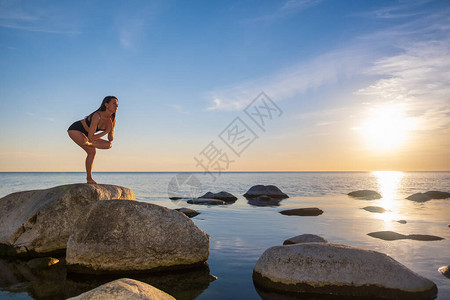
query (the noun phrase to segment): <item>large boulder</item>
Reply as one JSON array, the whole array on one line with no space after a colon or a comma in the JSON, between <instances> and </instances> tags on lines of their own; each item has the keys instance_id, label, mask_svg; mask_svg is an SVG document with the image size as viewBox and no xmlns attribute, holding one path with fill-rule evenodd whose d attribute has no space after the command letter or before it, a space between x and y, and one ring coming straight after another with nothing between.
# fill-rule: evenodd
<instances>
[{"instance_id":1,"label":"large boulder","mask_svg":"<svg viewBox=\"0 0 450 300\"><path fill-rule=\"evenodd\" d=\"M140 202L114 200L112 201L101 201L93 204L86 209L75 225L67 244L66 262L69 271L81 273L104 273L143 272L151 270L176 269L185 268L203 264L209 256L209 235L202 231L187 217L182 213L153 204Z\"/></svg>"},{"instance_id":2,"label":"large boulder","mask_svg":"<svg viewBox=\"0 0 450 300\"><path fill-rule=\"evenodd\" d=\"M90 204L102 200L118 199L135 200L135 196L130 189L119 186L99 184L71 184L40 190L17 192L6 196L0 199L0 254L6 255L37 256L46 256L57 253L64 253L71 229L83 209Z\"/></svg>"},{"instance_id":3,"label":"large boulder","mask_svg":"<svg viewBox=\"0 0 450 300\"><path fill-rule=\"evenodd\" d=\"M244 197L248 198L252 198L265 195L266 196L268 196L272 198L288 198L289 196L281 191L279 188L273 185L255 185L250 188L244 195Z\"/></svg>"},{"instance_id":4,"label":"large boulder","mask_svg":"<svg viewBox=\"0 0 450 300\"><path fill-rule=\"evenodd\" d=\"M236 197L230 193L224 191L220 191L222 192L216 193L209 192L198 198L202 198L217 199L222 200L226 202L234 203L237 199L237 197Z\"/></svg>"},{"instance_id":5,"label":"large boulder","mask_svg":"<svg viewBox=\"0 0 450 300\"><path fill-rule=\"evenodd\" d=\"M381 295L385 298L398 299L433 299L437 294L437 287L433 282L413 272L387 255L382 253L338 244L322 243L303 243L285 246L277 246L267 249L258 260L253 272L253 279L256 287L264 290L291 293L299 295L303 293L336 295L345 296L358 296L368 298L375 298Z\"/></svg>"},{"instance_id":6,"label":"large boulder","mask_svg":"<svg viewBox=\"0 0 450 300\"><path fill-rule=\"evenodd\" d=\"M70 298L68 299L77 300L95 300L100 299L121 300L125 299L130 300L175 300L175 298L168 294L148 284L135 280L127 278L122 278L105 284L82 294L76 297Z\"/></svg>"},{"instance_id":7,"label":"large boulder","mask_svg":"<svg viewBox=\"0 0 450 300\"><path fill-rule=\"evenodd\" d=\"M356 191L353 191L347 194L350 196L356 198L367 200L371 200L378 199L382 198L381 194L378 193L378 192L371 190L360 190Z\"/></svg>"}]
</instances>

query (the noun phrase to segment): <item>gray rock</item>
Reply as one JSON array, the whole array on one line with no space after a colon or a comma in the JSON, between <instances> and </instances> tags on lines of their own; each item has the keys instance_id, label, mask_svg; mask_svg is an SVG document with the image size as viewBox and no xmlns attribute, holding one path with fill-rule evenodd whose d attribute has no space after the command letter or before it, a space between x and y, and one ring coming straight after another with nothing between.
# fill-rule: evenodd
<instances>
[{"instance_id":1,"label":"gray rock","mask_svg":"<svg viewBox=\"0 0 450 300\"><path fill-rule=\"evenodd\" d=\"M249 198L257 197L260 196L264 195L269 196L272 198L288 198L289 196L281 191L279 188L273 185L265 185L267 186L261 185L255 185L257 186L252 186L244 195L244 197Z\"/></svg>"},{"instance_id":2,"label":"gray rock","mask_svg":"<svg viewBox=\"0 0 450 300\"><path fill-rule=\"evenodd\" d=\"M450 278L450 266L448 265L446 266L440 267L438 270L440 273L448 278Z\"/></svg>"},{"instance_id":3,"label":"gray rock","mask_svg":"<svg viewBox=\"0 0 450 300\"><path fill-rule=\"evenodd\" d=\"M237 197L236 197L230 193L224 191L220 191L222 192L216 193L209 192L198 198L205 198L222 200L226 202L235 202L237 199Z\"/></svg>"},{"instance_id":4,"label":"gray rock","mask_svg":"<svg viewBox=\"0 0 450 300\"><path fill-rule=\"evenodd\" d=\"M189 218L178 212L154 204L130 201L111 200L113 201L100 201L93 204L85 210L76 223L67 244L66 260L68 271L83 273L107 273L142 272L150 270L161 270L186 268L203 264L209 256L209 236L198 228Z\"/></svg>"},{"instance_id":5,"label":"gray rock","mask_svg":"<svg viewBox=\"0 0 450 300\"><path fill-rule=\"evenodd\" d=\"M260 196L251 198L247 198L249 204L253 206L265 207L266 206L279 206L282 199L280 198L272 198L269 196L264 195Z\"/></svg>"},{"instance_id":6,"label":"gray rock","mask_svg":"<svg viewBox=\"0 0 450 300\"><path fill-rule=\"evenodd\" d=\"M396 222L400 223L401 224L405 224L408 222L405 220L397 220Z\"/></svg>"},{"instance_id":7,"label":"gray rock","mask_svg":"<svg viewBox=\"0 0 450 300\"><path fill-rule=\"evenodd\" d=\"M98 300L102 299L119 300L127 299L128 300L175 300L175 298L168 294L148 284L135 280L127 278L122 278L102 285L90 291L84 293L76 297L70 298L68 299L77 300Z\"/></svg>"},{"instance_id":8,"label":"gray rock","mask_svg":"<svg viewBox=\"0 0 450 300\"><path fill-rule=\"evenodd\" d=\"M175 209L175 210L180 212L184 214L190 218L192 218L200 214L200 213L194 210L189 208L186 208L182 207L184 208Z\"/></svg>"},{"instance_id":9,"label":"gray rock","mask_svg":"<svg viewBox=\"0 0 450 300\"><path fill-rule=\"evenodd\" d=\"M417 202L425 202L431 200L432 198L427 195L423 193L416 193L414 194L409 196L405 199L411 200Z\"/></svg>"},{"instance_id":10,"label":"gray rock","mask_svg":"<svg viewBox=\"0 0 450 300\"><path fill-rule=\"evenodd\" d=\"M301 234L303 235L296 236L288 239L283 242L283 245L287 245L303 243L309 243L313 242L322 243L327 243L329 242L325 239L317 235L309 234Z\"/></svg>"},{"instance_id":11,"label":"gray rock","mask_svg":"<svg viewBox=\"0 0 450 300\"><path fill-rule=\"evenodd\" d=\"M49 254L64 253L71 229L84 207L100 200L120 199L135 200L133 192L127 188L113 185L95 184L71 184L40 190L19 192L8 195L0 199L0 254L6 255L36 256L48 256Z\"/></svg>"},{"instance_id":12,"label":"gray rock","mask_svg":"<svg viewBox=\"0 0 450 300\"><path fill-rule=\"evenodd\" d=\"M391 231L381 231L377 232L374 232L367 234L372 237L390 241L394 240L407 239L421 241L431 241L442 240L443 238L438 236L428 235L415 234L405 235L401 234Z\"/></svg>"},{"instance_id":13,"label":"gray rock","mask_svg":"<svg viewBox=\"0 0 450 300\"><path fill-rule=\"evenodd\" d=\"M435 191L429 191L424 194L433 199L445 199L450 198L450 194L449 192Z\"/></svg>"},{"instance_id":14,"label":"gray rock","mask_svg":"<svg viewBox=\"0 0 450 300\"><path fill-rule=\"evenodd\" d=\"M296 208L298 209L293 209L280 211L281 214L291 216L295 215L296 216L317 216L322 214L323 212L324 211L318 208Z\"/></svg>"},{"instance_id":15,"label":"gray rock","mask_svg":"<svg viewBox=\"0 0 450 300\"><path fill-rule=\"evenodd\" d=\"M381 194L378 193L378 192L371 190L359 190L357 191L353 191L347 194L349 195L349 196L362 199L369 200L378 199L382 198Z\"/></svg>"},{"instance_id":16,"label":"gray rock","mask_svg":"<svg viewBox=\"0 0 450 300\"><path fill-rule=\"evenodd\" d=\"M195 198L197 199L192 199L187 201L188 204L192 204L207 205L225 205L226 203L225 201L217 199L201 198Z\"/></svg>"},{"instance_id":17,"label":"gray rock","mask_svg":"<svg viewBox=\"0 0 450 300\"><path fill-rule=\"evenodd\" d=\"M384 213L388 211L388 210L384 209L386 208L375 206L368 206L363 208L361 209L363 209L370 212L375 213Z\"/></svg>"},{"instance_id":18,"label":"gray rock","mask_svg":"<svg viewBox=\"0 0 450 300\"><path fill-rule=\"evenodd\" d=\"M278 246L267 249L258 260L253 271L253 279L256 287L271 290L296 294L299 296L303 293L349 296L356 296L368 298L375 298L381 294L385 298L396 299L400 298L409 299L415 297L414 299L433 299L437 294L437 287L433 282L413 272L386 254L359 248L336 244L326 243L303 243L294 245Z\"/></svg>"}]
</instances>

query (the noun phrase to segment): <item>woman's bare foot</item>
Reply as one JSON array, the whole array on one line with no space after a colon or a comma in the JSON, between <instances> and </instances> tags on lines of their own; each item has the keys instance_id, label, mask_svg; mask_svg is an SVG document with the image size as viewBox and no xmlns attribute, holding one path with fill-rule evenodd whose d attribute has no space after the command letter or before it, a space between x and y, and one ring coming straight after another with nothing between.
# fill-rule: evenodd
<instances>
[{"instance_id":1,"label":"woman's bare foot","mask_svg":"<svg viewBox=\"0 0 450 300\"><path fill-rule=\"evenodd\" d=\"M87 179L87 183L90 184L97 184L97 182L92 179Z\"/></svg>"}]
</instances>

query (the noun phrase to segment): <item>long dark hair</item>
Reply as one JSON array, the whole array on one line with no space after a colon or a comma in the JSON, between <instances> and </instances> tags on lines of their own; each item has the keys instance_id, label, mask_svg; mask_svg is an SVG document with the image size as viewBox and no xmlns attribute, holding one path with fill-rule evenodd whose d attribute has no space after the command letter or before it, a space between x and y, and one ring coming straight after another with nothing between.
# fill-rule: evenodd
<instances>
[{"instance_id":1,"label":"long dark hair","mask_svg":"<svg viewBox=\"0 0 450 300\"><path fill-rule=\"evenodd\" d=\"M87 118L90 121L92 121L92 117L94 113L101 111L105 111L106 109L105 103L109 103L110 101L114 99L118 100L118 98L114 96L106 96L103 100L99 108L95 111L90 114ZM112 117L112 122L114 122L116 115L114 112L111 117Z\"/></svg>"}]
</instances>

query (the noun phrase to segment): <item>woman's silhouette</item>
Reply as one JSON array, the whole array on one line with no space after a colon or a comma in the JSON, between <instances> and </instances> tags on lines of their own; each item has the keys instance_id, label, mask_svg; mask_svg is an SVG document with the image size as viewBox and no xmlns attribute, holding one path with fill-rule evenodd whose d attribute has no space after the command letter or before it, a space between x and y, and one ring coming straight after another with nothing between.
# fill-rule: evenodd
<instances>
[{"instance_id":1,"label":"woman's silhouette","mask_svg":"<svg viewBox=\"0 0 450 300\"><path fill-rule=\"evenodd\" d=\"M116 112L118 108L118 99L114 96L106 96L103 100L99 108L84 119L74 122L68 129L68 133L71 139L84 150L86 151L87 155L85 163L87 178L86 176L87 183L96 184L92 177L92 167L96 152L96 148L101 149L111 149L114 136L114 130L116 122ZM107 135L108 140L100 139L105 135ZM103 132L96 133L101 130Z\"/></svg>"}]
</instances>

